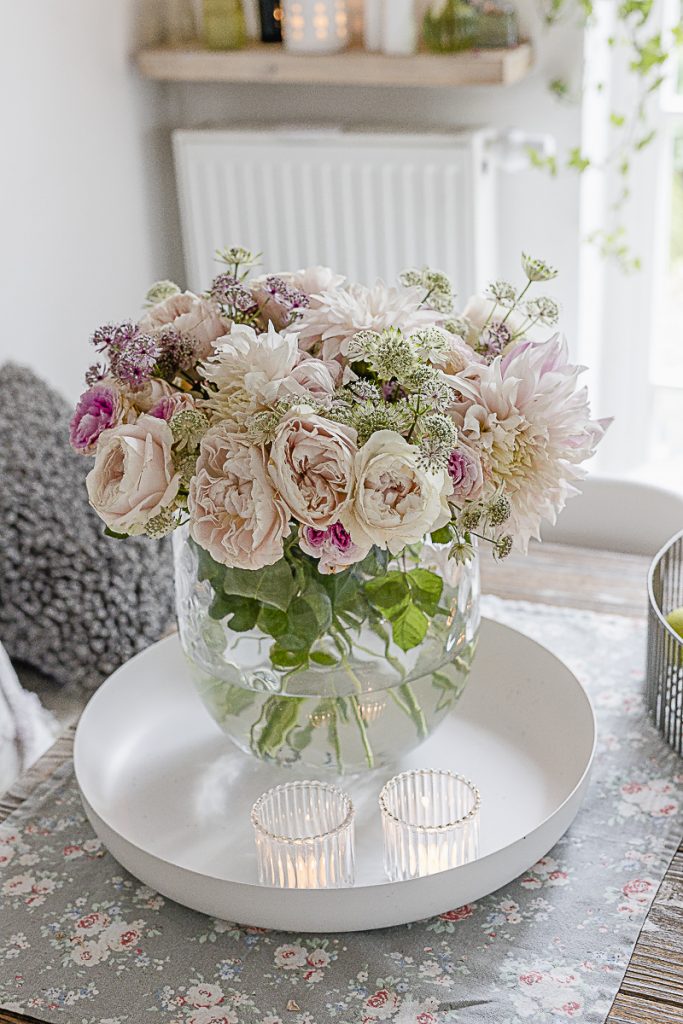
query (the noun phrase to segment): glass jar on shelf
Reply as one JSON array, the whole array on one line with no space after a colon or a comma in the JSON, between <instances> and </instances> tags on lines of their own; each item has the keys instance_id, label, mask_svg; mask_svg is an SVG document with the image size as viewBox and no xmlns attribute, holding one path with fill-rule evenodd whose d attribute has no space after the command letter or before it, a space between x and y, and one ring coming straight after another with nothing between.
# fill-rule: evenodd
<instances>
[{"instance_id":1,"label":"glass jar on shelf","mask_svg":"<svg viewBox=\"0 0 683 1024\"><path fill-rule=\"evenodd\" d=\"M426 11L423 21L423 37L426 48L434 53L449 53L472 48L503 47L513 47L519 42L517 17L515 9L511 4L496 0L435 0Z\"/></svg>"},{"instance_id":2,"label":"glass jar on shelf","mask_svg":"<svg viewBox=\"0 0 683 1024\"><path fill-rule=\"evenodd\" d=\"M214 50L229 50L240 49L245 45L247 37L245 17L242 0L203 0L203 39L207 48Z\"/></svg>"}]
</instances>

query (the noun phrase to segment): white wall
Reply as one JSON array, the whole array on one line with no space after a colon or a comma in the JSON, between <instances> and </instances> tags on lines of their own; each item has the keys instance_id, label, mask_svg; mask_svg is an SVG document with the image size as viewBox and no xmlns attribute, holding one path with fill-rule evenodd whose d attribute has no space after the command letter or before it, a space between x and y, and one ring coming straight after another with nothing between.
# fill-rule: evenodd
<instances>
[{"instance_id":1,"label":"white wall","mask_svg":"<svg viewBox=\"0 0 683 1024\"><path fill-rule=\"evenodd\" d=\"M0 364L6 357L30 364L72 399L82 390L82 373L94 356L87 341L94 327L109 320L135 316L149 283L162 276L173 275L181 267L168 133L163 124L163 87L144 82L131 67L130 54L144 36L140 0L3 0L0 40L0 105L2 120L2 157L0 161L0 285L4 313L0 333Z\"/></svg>"},{"instance_id":2,"label":"white wall","mask_svg":"<svg viewBox=\"0 0 683 1024\"><path fill-rule=\"evenodd\" d=\"M0 343L0 361L8 356L31 364L73 399L81 389L82 372L94 356L87 342L93 328L106 321L134 316L149 283L161 277L183 278L170 146L170 128L242 122L365 124L417 128L488 124L554 134L561 149L580 143L581 107L559 104L547 93L548 78L572 75L581 80L582 32L570 26L545 38L540 30L535 0L526 0L525 30L535 38L539 64L528 80L513 87L448 90L235 85L159 85L142 81L129 57L154 28L141 24L142 0L0 0L3 30L0 36L0 92L4 150L0 168L0 285L4 314ZM498 212L500 263L490 274L517 275L521 247L556 264L562 271L555 293L564 304L564 325L571 341L576 338L579 248L579 184L576 176L566 172L553 181L535 170L500 176Z\"/></svg>"}]
</instances>

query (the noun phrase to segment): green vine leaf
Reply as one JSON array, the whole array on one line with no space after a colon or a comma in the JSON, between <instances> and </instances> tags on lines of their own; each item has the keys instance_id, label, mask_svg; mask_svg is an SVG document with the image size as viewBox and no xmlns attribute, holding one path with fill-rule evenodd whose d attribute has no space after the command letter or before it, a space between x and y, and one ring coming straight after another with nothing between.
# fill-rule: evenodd
<instances>
[{"instance_id":1,"label":"green vine leaf","mask_svg":"<svg viewBox=\"0 0 683 1024\"><path fill-rule=\"evenodd\" d=\"M579 147L570 149L567 161L567 167L576 169L582 174L590 165L590 160L582 155Z\"/></svg>"}]
</instances>

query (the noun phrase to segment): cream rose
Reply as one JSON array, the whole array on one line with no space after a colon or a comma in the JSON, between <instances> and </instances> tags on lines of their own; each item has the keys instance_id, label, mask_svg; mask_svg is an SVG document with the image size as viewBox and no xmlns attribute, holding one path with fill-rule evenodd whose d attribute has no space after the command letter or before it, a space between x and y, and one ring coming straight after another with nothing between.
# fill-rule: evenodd
<instances>
[{"instance_id":1,"label":"cream rose","mask_svg":"<svg viewBox=\"0 0 683 1024\"><path fill-rule=\"evenodd\" d=\"M171 451L173 442L171 431L166 421L144 414L135 423L125 424L103 432L99 438L94 467L85 480L91 505L111 530L118 533L135 535L142 533L147 522L172 503L178 491L180 476L174 469Z\"/></svg>"},{"instance_id":2,"label":"cream rose","mask_svg":"<svg viewBox=\"0 0 683 1024\"><path fill-rule=\"evenodd\" d=\"M230 567L255 570L279 561L283 554L283 538L289 534L289 511L276 493L270 480L263 450L249 442L245 435L233 433L223 425L218 425L207 433L202 441L196 473L191 482L188 502L191 535L197 543L208 551L215 560Z\"/></svg>"},{"instance_id":3,"label":"cream rose","mask_svg":"<svg viewBox=\"0 0 683 1024\"><path fill-rule=\"evenodd\" d=\"M304 405L289 411L280 423L271 448L269 472L275 486L295 517L303 524L322 530L337 522L349 496L353 481L357 434L354 429L321 417Z\"/></svg>"},{"instance_id":4,"label":"cream rose","mask_svg":"<svg viewBox=\"0 0 683 1024\"><path fill-rule=\"evenodd\" d=\"M211 354L215 340L226 334L227 326L215 309L207 300L188 292L173 294L147 311L140 320L139 326L142 331L154 334L165 327L171 326L178 331L193 338L196 342L195 359L205 359Z\"/></svg>"},{"instance_id":5,"label":"cream rose","mask_svg":"<svg viewBox=\"0 0 683 1024\"><path fill-rule=\"evenodd\" d=\"M355 482L351 500L342 511L341 520L356 545L363 546L369 542L396 555L405 545L419 541L425 534L446 524L451 518L447 497L453 487L446 471L431 472L419 466L419 448L408 443L399 433L389 430L376 431L359 451L355 460Z\"/></svg>"}]
</instances>

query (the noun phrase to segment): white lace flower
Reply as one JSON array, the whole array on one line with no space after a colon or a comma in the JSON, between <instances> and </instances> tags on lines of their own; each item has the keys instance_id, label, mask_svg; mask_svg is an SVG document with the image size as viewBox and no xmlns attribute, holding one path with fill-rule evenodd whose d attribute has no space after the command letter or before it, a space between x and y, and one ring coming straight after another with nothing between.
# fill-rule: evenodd
<instances>
[{"instance_id":1,"label":"white lace flower","mask_svg":"<svg viewBox=\"0 0 683 1024\"><path fill-rule=\"evenodd\" d=\"M296 333L279 334L271 322L267 333L257 334L253 328L245 325L234 325L218 347L216 354L202 367L203 376L217 387L217 392L206 404L216 419L243 423L252 413L271 407L277 400L284 382L288 379L299 358Z\"/></svg>"}]
</instances>

